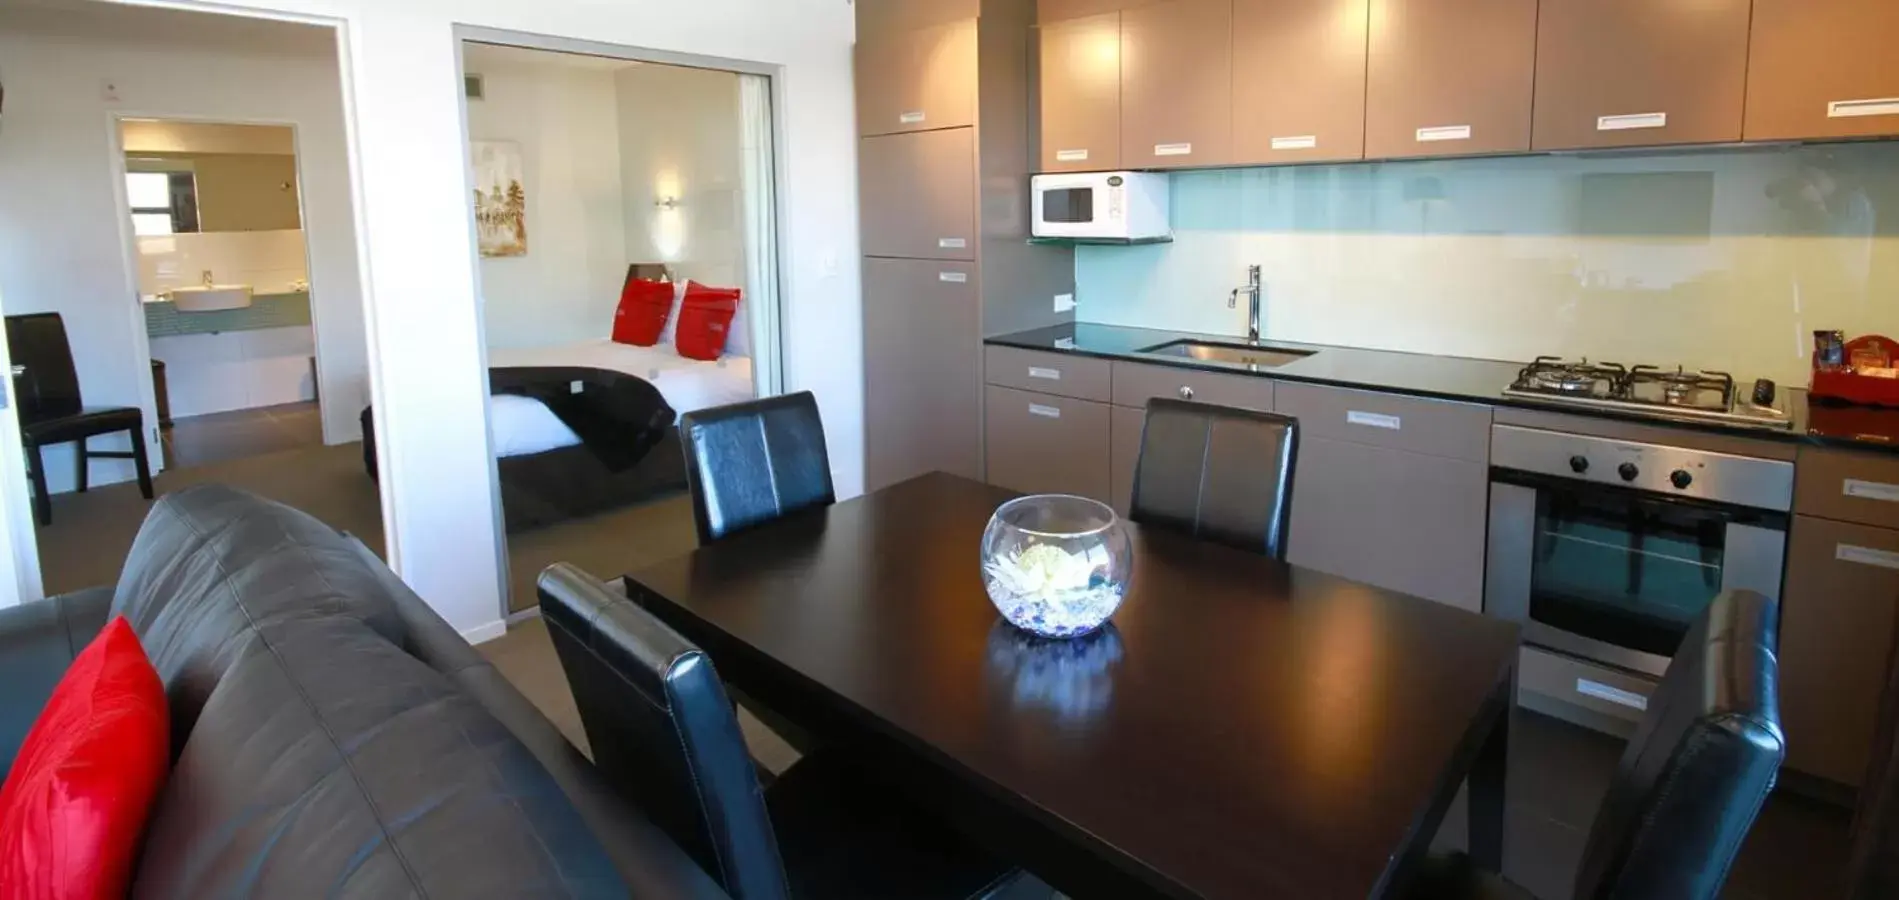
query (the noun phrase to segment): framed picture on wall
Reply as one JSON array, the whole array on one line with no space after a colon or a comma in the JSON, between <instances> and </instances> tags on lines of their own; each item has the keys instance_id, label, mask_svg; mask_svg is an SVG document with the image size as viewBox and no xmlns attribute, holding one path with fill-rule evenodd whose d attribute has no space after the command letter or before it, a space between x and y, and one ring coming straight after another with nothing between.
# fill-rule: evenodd
<instances>
[{"instance_id":1,"label":"framed picture on wall","mask_svg":"<svg viewBox=\"0 0 1899 900\"><path fill-rule=\"evenodd\" d=\"M519 257L527 254L526 199L522 177L523 165L518 143L502 141L473 141L471 147L474 178L474 205L480 255L484 257Z\"/></svg>"}]
</instances>

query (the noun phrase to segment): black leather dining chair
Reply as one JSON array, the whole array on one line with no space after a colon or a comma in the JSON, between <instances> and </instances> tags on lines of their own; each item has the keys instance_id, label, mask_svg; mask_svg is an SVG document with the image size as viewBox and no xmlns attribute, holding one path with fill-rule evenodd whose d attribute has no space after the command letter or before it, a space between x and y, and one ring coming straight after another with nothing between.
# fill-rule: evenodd
<instances>
[{"instance_id":1,"label":"black leather dining chair","mask_svg":"<svg viewBox=\"0 0 1899 900\"><path fill-rule=\"evenodd\" d=\"M1845 897L1849 900L1885 900L1899 896L1899 653L1890 658L1871 758L1857 801L1853 826L1853 845L1848 867ZM1894 629L1895 646L1899 646L1899 623Z\"/></svg>"},{"instance_id":2,"label":"black leather dining chair","mask_svg":"<svg viewBox=\"0 0 1899 900\"><path fill-rule=\"evenodd\" d=\"M86 492L89 486L89 461L101 458L133 460L141 493L148 501L154 496L145 441L142 414L137 407L85 408L77 372L62 317L56 312L5 317L9 351L16 373L13 380L23 445L27 455L36 517L41 525L51 524L51 506L41 448L68 442L75 442L76 490ZM88 438L126 431L130 442L130 452L89 450Z\"/></svg>"},{"instance_id":3,"label":"black leather dining chair","mask_svg":"<svg viewBox=\"0 0 1899 900\"><path fill-rule=\"evenodd\" d=\"M1156 397L1148 403L1132 491L1129 519L1144 525L1162 527L1284 560L1298 443L1297 419L1264 412Z\"/></svg>"},{"instance_id":4,"label":"black leather dining chair","mask_svg":"<svg viewBox=\"0 0 1899 900\"><path fill-rule=\"evenodd\" d=\"M814 396L808 391L686 413L681 417L678 430L685 450L687 477L700 544L704 545L802 509L832 505L835 497L822 423Z\"/></svg>"},{"instance_id":5,"label":"black leather dining chair","mask_svg":"<svg viewBox=\"0 0 1899 900\"><path fill-rule=\"evenodd\" d=\"M1751 590L1721 593L1693 625L1672 660L1623 756L1589 833L1573 896L1578 900L1712 900L1718 896L1741 845L1775 783L1785 750L1777 699L1777 603ZM1481 871L1460 854L1430 859L1412 896L1420 898L1504 900L1534 896L1499 875Z\"/></svg>"},{"instance_id":6,"label":"black leather dining chair","mask_svg":"<svg viewBox=\"0 0 1899 900\"><path fill-rule=\"evenodd\" d=\"M1050 895L1041 882L968 843L947 827L903 803L863 775L842 751L806 756L768 785L749 755L732 708L710 657L639 605L579 569L564 563L546 569L537 581L541 607L579 709L594 761L612 785L662 825L737 900L768 898L1000 898Z\"/></svg>"}]
</instances>

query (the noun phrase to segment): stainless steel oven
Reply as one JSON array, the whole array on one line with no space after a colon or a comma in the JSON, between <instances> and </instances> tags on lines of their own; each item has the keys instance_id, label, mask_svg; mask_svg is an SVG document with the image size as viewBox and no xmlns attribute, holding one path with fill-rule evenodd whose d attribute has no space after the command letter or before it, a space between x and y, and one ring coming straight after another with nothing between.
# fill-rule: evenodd
<instances>
[{"instance_id":1,"label":"stainless steel oven","mask_svg":"<svg viewBox=\"0 0 1899 900\"><path fill-rule=\"evenodd\" d=\"M1743 588L1779 597L1794 474L1792 462L1497 424L1492 431L1491 484L1485 612L1522 623L1526 644L1554 652L1567 663L1606 667L1611 678L1575 677L1574 692L1639 710L1645 704L1632 692L1611 685L1658 679L1692 621L1721 590Z\"/></svg>"}]
</instances>

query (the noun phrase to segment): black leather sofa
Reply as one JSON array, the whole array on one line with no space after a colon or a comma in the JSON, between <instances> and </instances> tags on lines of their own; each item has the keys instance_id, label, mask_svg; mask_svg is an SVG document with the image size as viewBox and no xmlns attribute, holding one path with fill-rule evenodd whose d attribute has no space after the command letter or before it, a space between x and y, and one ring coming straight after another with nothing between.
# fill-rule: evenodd
<instances>
[{"instance_id":1,"label":"black leather sofa","mask_svg":"<svg viewBox=\"0 0 1899 900\"><path fill-rule=\"evenodd\" d=\"M583 757L505 679L357 541L296 510L221 486L204 486L162 497L142 527L117 584L0 611L0 774L10 767L26 732L72 658L113 615L126 615L161 676L171 708L174 766L147 826L132 893L135 897L294 896L401 897L726 897L678 845L610 790Z\"/></svg>"}]
</instances>

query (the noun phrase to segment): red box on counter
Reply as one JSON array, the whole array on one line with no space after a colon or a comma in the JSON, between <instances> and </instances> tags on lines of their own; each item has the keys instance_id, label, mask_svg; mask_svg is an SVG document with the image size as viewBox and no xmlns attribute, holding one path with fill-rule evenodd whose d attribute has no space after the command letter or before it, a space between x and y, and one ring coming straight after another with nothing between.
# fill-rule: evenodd
<instances>
[{"instance_id":1,"label":"red box on counter","mask_svg":"<svg viewBox=\"0 0 1899 900\"><path fill-rule=\"evenodd\" d=\"M1895 350L1899 350L1899 343L1881 335L1866 335L1844 343L1844 365L1826 365L1815 355L1809 396L1866 405L1899 407L1899 370L1893 367Z\"/></svg>"}]
</instances>

